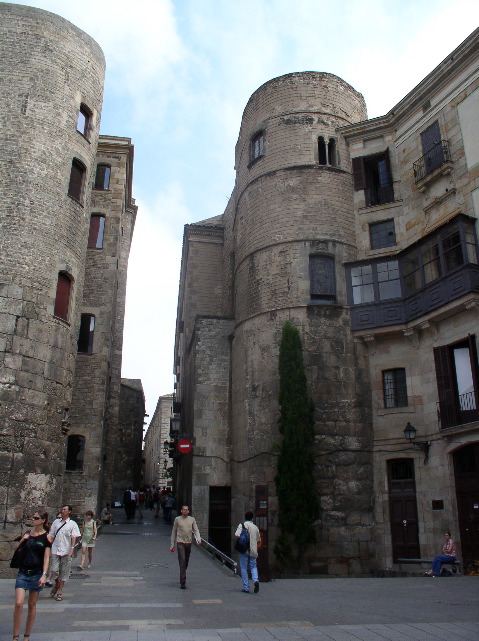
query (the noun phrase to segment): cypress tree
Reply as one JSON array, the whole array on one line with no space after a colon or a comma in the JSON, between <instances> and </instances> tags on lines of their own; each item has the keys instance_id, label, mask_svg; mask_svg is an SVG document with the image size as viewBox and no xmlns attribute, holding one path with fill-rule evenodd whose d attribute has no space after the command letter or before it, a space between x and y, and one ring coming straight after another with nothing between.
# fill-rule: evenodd
<instances>
[{"instance_id":1,"label":"cypress tree","mask_svg":"<svg viewBox=\"0 0 479 641\"><path fill-rule=\"evenodd\" d=\"M286 565L294 566L301 571L303 557L307 547L316 541L314 525L320 514L320 507L314 481L314 404L308 393L306 376L303 361L302 345L298 329L288 321L283 325L279 356L279 374L280 382L279 403L280 407L279 428L282 438L277 464L277 474L275 480L279 506L278 523L280 532L274 549L276 558Z\"/></svg>"}]
</instances>

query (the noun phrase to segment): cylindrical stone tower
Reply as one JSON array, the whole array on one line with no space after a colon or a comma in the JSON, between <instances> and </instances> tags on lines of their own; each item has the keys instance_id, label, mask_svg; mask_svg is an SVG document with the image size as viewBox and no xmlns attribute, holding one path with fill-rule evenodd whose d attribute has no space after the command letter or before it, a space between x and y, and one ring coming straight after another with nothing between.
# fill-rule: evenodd
<instances>
[{"instance_id":1,"label":"cylindrical stone tower","mask_svg":"<svg viewBox=\"0 0 479 641\"><path fill-rule=\"evenodd\" d=\"M81 301L89 222L89 203L99 129L105 66L103 52L90 37L67 21L51 13L26 6L1 3L0 8L0 173L0 406L1 428L0 451L0 503L3 522L2 541L10 540L13 533L18 534L19 522L36 506L57 510L61 498L61 474L65 466L65 443L79 325L79 305Z\"/></svg>"},{"instance_id":2,"label":"cylindrical stone tower","mask_svg":"<svg viewBox=\"0 0 479 641\"><path fill-rule=\"evenodd\" d=\"M358 574L369 571L373 552L370 534L372 518L372 431L368 379L364 350L352 338L343 263L356 257L351 168L348 149L337 128L367 118L363 97L340 78L326 73L307 72L289 74L267 82L252 95L245 109L236 150L237 179L234 195L236 207L227 220L228 237L234 239L234 304L236 324L232 350L232 384L233 498L233 522L240 521L246 508L263 504L268 525L269 561L273 563L272 549L276 537L277 509L274 480L276 466L270 447L281 440L277 429L279 380L278 357L282 326L287 319L300 329L310 391L315 404L316 458L316 479L322 510L317 548L310 551L309 571L324 574Z\"/></svg>"}]
</instances>

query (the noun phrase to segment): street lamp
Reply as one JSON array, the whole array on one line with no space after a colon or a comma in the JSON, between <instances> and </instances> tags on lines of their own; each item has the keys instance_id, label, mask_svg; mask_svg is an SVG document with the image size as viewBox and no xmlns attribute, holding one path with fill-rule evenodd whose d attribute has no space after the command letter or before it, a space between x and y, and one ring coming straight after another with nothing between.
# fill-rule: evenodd
<instances>
[{"instance_id":1,"label":"street lamp","mask_svg":"<svg viewBox=\"0 0 479 641\"><path fill-rule=\"evenodd\" d=\"M404 430L404 435L407 440L416 447L420 449L425 454L424 463L427 464L429 456L429 451L431 443L427 441L415 442L414 440L416 436L417 431L413 425L408 422Z\"/></svg>"}]
</instances>

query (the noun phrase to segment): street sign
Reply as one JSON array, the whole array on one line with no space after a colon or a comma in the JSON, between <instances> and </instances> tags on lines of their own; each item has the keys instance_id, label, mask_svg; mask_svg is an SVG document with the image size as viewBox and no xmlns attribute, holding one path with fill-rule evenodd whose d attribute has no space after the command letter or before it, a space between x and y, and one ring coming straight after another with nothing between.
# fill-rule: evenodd
<instances>
[{"instance_id":1,"label":"street sign","mask_svg":"<svg viewBox=\"0 0 479 641\"><path fill-rule=\"evenodd\" d=\"M178 448L179 452L184 454L188 453L192 450L192 446L191 442L185 439L178 441Z\"/></svg>"}]
</instances>

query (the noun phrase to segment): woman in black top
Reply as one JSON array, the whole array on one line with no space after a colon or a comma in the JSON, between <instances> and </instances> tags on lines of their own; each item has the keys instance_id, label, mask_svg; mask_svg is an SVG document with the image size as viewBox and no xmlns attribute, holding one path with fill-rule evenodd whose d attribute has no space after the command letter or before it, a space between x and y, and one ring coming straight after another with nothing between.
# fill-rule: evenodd
<instances>
[{"instance_id":1,"label":"woman in black top","mask_svg":"<svg viewBox=\"0 0 479 641\"><path fill-rule=\"evenodd\" d=\"M18 573L15 586L15 601L13 635L13 641L18 641L25 597L25 592L29 590L28 607L28 613L23 641L28 641L35 619L38 596L44 585L46 580L50 556L51 538L48 534L48 514L35 511L32 518L34 528L25 532L20 541L19 545L23 545L25 550L21 566Z\"/></svg>"}]
</instances>

